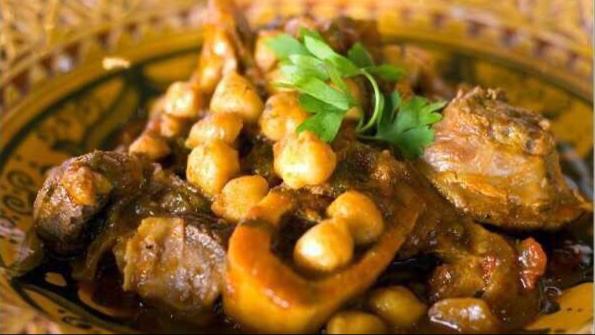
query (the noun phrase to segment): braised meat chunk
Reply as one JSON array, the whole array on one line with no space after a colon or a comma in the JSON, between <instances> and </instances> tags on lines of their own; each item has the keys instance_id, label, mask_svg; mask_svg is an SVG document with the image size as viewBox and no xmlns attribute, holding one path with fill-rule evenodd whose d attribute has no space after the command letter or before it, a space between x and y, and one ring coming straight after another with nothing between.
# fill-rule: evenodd
<instances>
[{"instance_id":1,"label":"braised meat chunk","mask_svg":"<svg viewBox=\"0 0 595 335\"><path fill-rule=\"evenodd\" d=\"M458 208L478 220L511 229L555 229L576 218L584 211L584 200L567 185L562 174L549 122L537 113L509 105L499 90L475 88L467 92L460 92L444 111L442 120L434 126L435 142L427 148L418 166L440 192Z\"/></svg>"},{"instance_id":2,"label":"braised meat chunk","mask_svg":"<svg viewBox=\"0 0 595 335\"><path fill-rule=\"evenodd\" d=\"M144 166L140 160L122 153L107 151L94 151L94 152L70 159L52 170L38 194L34 204L34 218L36 231L48 248L57 254L64 255L72 255L82 250L88 240L86 236L90 231L91 219L103 209L114 196L119 197L130 196L136 193L145 179L144 174Z\"/></svg>"},{"instance_id":3,"label":"braised meat chunk","mask_svg":"<svg viewBox=\"0 0 595 335\"><path fill-rule=\"evenodd\" d=\"M207 321L203 318L210 315L211 306L220 294L223 287L223 275L226 254L224 244L227 239L229 230L212 228L217 222L210 223L206 221L175 217L151 217L143 220L133 236L115 247L116 258L123 275L123 290L136 292L153 305L196 323Z\"/></svg>"},{"instance_id":4,"label":"braised meat chunk","mask_svg":"<svg viewBox=\"0 0 595 335\"><path fill-rule=\"evenodd\" d=\"M152 171L148 172L144 183L136 190L131 189L127 195L114 195L109 203L94 220L89 221L88 226L95 222L97 226L92 237L79 241L86 244L86 253L83 261L76 265L74 275L77 279L86 280L93 280L99 263L104 254L109 253L116 244L128 238L137 228L143 219L156 216L161 217L188 217L195 221L203 222L213 229L217 227L225 228L228 226L224 220L215 218L209 211L209 204L204 196L196 189L169 170L163 170L158 164L151 165Z\"/></svg>"}]
</instances>

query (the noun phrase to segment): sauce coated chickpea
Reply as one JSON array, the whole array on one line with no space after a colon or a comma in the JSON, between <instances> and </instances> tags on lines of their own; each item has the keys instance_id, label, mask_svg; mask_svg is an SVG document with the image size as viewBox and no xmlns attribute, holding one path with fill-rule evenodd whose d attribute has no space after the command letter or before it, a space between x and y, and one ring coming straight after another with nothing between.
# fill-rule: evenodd
<instances>
[{"instance_id":1,"label":"sauce coated chickpea","mask_svg":"<svg viewBox=\"0 0 595 335\"><path fill-rule=\"evenodd\" d=\"M214 114L211 114L194 124L190 131L189 135L186 141L186 147L193 148L201 144L214 140L221 140L226 143L232 145L238 136L243 126L243 121L237 114L231 113L218 113Z\"/></svg>"},{"instance_id":2,"label":"sauce coated chickpea","mask_svg":"<svg viewBox=\"0 0 595 335\"><path fill-rule=\"evenodd\" d=\"M198 116L200 109L201 99L200 95L192 84L185 82L173 82L168 89L165 95L163 103L163 109L166 114L180 118L194 118Z\"/></svg>"},{"instance_id":3,"label":"sauce coated chickpea","mask_svg":"<svg viewBox=\"0 0 595 335\"><path fill-rule=\"evenodd\" d=\"M324 183L332 174L336 166L336 156L329 144L322 141L315 134L305 131L297 135L289 135L282 140L276 143L274 147L274 170L283 180L290 187L296 189L308 185L316 185Z\"/></svg>"},{"instance_id":4,"label":"sauce coated chickpea","mask_svg":"<svg viewBox=\"0 0 595 335\"><path fill-rule=\"evenodd\" d=\"M158 160L168 155L171 151L168 145L164 139L156 135L153 135L149 133L144 133L139 136L129 147L129 154L143 155L152 160Z\"/></svg>"},{"instance_id":5,"label":"sauce coated chickpea","mask_svg":"<svg viewBox=\"0 0 595 335\"><path fill-rule=\"evenodd\" d=\"M231 222L239 222L251 208L260 202L266 195L269 189L267 181L261 176L255 175L253 176L244 176L233 179L226 183L220 194L216 196L212 206L213 212L218 215Z\"/></svg>"},{"instance_id":6,"label":"sauce coated chickpea","mask_svg":"<svg viewBox=\"0 0 595 335\"><path fill-rule=\"evenodd\" d=\"M364 100L365 102L365 97L362 89L358 83L354 79L348 78L345 81L351 95L354 99L356 101L357 105L361 105ZM347 119L358 120L362 117L363 113L361 107L355 106L348 110L345 116Z\"/></svg>"},{"instance_id":7,"label":"sauce coated chickpea","mask_svg":"<svg viewBox=\"0 0 595 335\"><path fill-rule=\"evenodd\" d=\"M476 298L448 298L437 302L428 310L428 315L431 321L438 323L462 333L493 333L499 331L499 322L497 318L484 300Z\"/></svg>"},{"instance_id":8,"label":"sauce coated chickpea","mask_svg":"<svg viewBox=\"0 0 595 335\"><path fill-rule=\"evenodd\" d=\"M186 175L189 182L193 185L199 188L208 195L213 196L219 193L227 182L240 173L240 168L238 152L228 144L220 140L215 140L195 147L191 152L188 158Z\"/></svg>"},{"instance_id":9,"label":"sauce coated chickpea","mask_svg":"<svg viewBox=\"0 0 595 335\"><path fill-rule=\"evenodd\" d=\"M161 136L168 138L173 138L182 135L187 128L186 124L185 119L181 119L167 114L163 114L159 116L160 118L159 122L160 122L159 128Z\"/></svg>"},{"instance_id":10,"label":"sauce coated chickpea","mask_svg":"<svg viewBox=\"0 0 595 335\"><path fill-rule=\"evenodd\" d=\"M237 113L246 123L256 123L264 107L262 100L258 94L255 87L246 78L233 71L224 76L217 86L210 102L210 111L214 113Z\"/></svg>"},{"instance_id":11,"label":"sauce coated chickpea","mask_svg":"<svg viewBox=\"0 0 595 335\"><path fill-rule=\"evenodd\" d=\"M260 118L259 123L262 133L268 138L274 141L278 141L287 135L294 134L297 127L307 119L309 115L299 104L297 93L293 92L281 92L270 97L265 104L265 108Z\"/></svg>"},{"instance_id":12,"label":"sauce coated chickpea","mask_svg":"<svg viewBox=\"0 0 595 335\"><path fill-rule=\"evenodd\" d=\"M294 260L298 266L308 271L321 272L332 272L348 264L352 260L354 247L353 241L345 223L338 219L329 219L323 221L312 227L304 233L296 243L294 251Z\"/></svg>"},{"instance_id":13,"label":"sauce coated chickpea","mask_svg":"<svg viewBox=\"0 0 595 335\"><path fill-rule=\"evenodd\" d=\"M418 299L411 291L404 287L400 286L392 286L374 291L371 295L369 301L370 308L378 315L388 322L393 326L401 328L408 328L413 326L427 311L427 306Z\"/></svg>"},{"instance_id":14,"label":"sauce coated chickpea","mask_svg":"<svg viewBox=\"0 0 595 335\"><path fill-rule=\"evenodd\" d=\"M384 229L384 223L382 215L372 200L362 193L355 191L349 191L342 194L330 204L327 210L328 215L332 217L339 217L344 219L347 223L354 240L357 245L367 244L375 241L382 233Z\"/></svg>"},{"instance_id":15,"label":"sauce coated chickpea","mask_svg":"<svg viewBox=\"0 0 595 335\"><path fill-rule=\"evenodd\" d=\"M204 30L205 38L200 57L198 70L196 74L196 80L199 84L201 90L207 94L211 94L223 75L236 70L238 66L238 62L234 45L230 37L224 29L211 25L206 25Z\"/></svg>"},{"instance_id":16,"label":"sauce coated chickpea","mask_svg":"<svg viewBox=\"0 0 595 335\"><path fill-rule=\"evenodd\" d=\"M282 33L278 30L266 30L259 32L255 45L254 57L257 65L262 71L267 72L274 68L277 62L277 58L275 54L266 44L268 40L272 37Z\"/></svg>"},{"instance_id":17,"label":"sauce coated chickpea","mask_svg":"<svg viewBox=\"0 0 595 335\"><path fill-rule=\"evenodd\" d=\"M328 322L326 328L327 334L381 334L386 333L388 329L382 319L372 314L359 311L343 311L334 315Z\"/></svg>"}]
</instances>

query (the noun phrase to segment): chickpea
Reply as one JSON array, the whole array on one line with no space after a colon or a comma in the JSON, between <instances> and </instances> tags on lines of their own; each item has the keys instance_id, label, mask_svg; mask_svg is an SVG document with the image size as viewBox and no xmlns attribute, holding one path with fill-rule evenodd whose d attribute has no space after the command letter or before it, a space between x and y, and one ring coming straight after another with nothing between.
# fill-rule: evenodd
<instances>
[{"instance_id":1,"label":"chickpea","mask_svg":"<svg viewBox=\"0 0 595 335\"><path fill-rule=\"evenodd\" d=\"M305 131L297 135L289 135L274 145L274 170L284 181L290 187L296 189L308 185L317 185L325 182L332 174L336 166L336 156L329 144L322 141L315 134Z\"/></svg>"},{"instance_id":2,"label":"chickpea","mask_svg":"<svg viewBox=\"0 0 595 335\"><path fill-rule=\"evenodd\" d=\"M289 134L293 134L298 126L308 118L308 114L299 104L297 93L293 92L285 92L272 95L265 104L265 108L260 118L259 123L263 134L268 138L276 142Z\"/></svg>"},{"instance_id":3,"label":"chickpea","mask_svg":"<svg viewBox=\"0 0 595 335\"><path fill-rule=\"evenodd\" d=\"M401 328L408 328L413 326L426 312L427 306L419 300L411 291L404 287L400 286L393 286L388 288L378 289L372 293L369 302L371 308L374 312L394 326Z\"/></svg>"},{"instance_id":4,"label":"chickpea","mask_svg":"<svg viewBox=\"0 0 595 335\"><path fill-rule=\"evenodd\" d=\"M241 220L250 209L260 202L266 195L269 189L267 181L262 177L258 175L252 176L243 176L230 180L223 188L221 193L216 196L212 206L213 212L218 215L231 222L237 222Z\"/></svg>"},{"instance_id":5,"label":"chickpea","mask_svg":"<svg viewBox=\"0 0 595 335\"><path fill-rule=\"evenodd\" d=\"M494 315L485 301L477 298L448 298L436 302L430 309L428 313L429 317L432 322L441 324L462 333L493 333L499 331L499 321Z\"/></svg>"},{"instance_id":6,"label":"chickpea","mask_svg":"<svg viewBox=\"0 0 595 335\"><path fill-rule=\"evenodd\" d=\"M283 92L294 92L295 90L291 88L285 87L280 87L274 83L279 82L284 77L279 68L275 68L265 74L266 84L266 90L269 95L272 95Z\"/></svg>"},{"instance_id":7,"label":"chickpea","mask_svg":"<svg viewBox=\"0 0 595 335\"><path fill-rule=\"evenodd\" d=\"M186 141L186 146L192 148L197 146L202 143L217 139L223 141L228 144L232 145L238 136L243 126L243 121L237 114L229 113L217 113L215 114L211 114L194 124Z\"/></svg>"},{"instance_id":8,"label":"chickpea","mask_svg":"<svg viewBox=\"0 0 595 335\"><path fill-rule=\"evenodd\" d=\"M340 219L333 218L321 222L311 228L302 235L295 245L294 254L294 259L297 265L302 268L310 271L323 272L331 272L349 263L353 256L353 241L345 223Z\"/></svg>"},{"instance_id":9,"label":"chickpea","mask_svg":"<svg viewBox=\"0 0 595 335\"><path fill-rule=\"evenodd\" d=\"M298 38L301 28L304 28L315 31L318 30L318 23L311 17L305 15L301 15L292 18L287 21L284 26L285 32Z\"/></svg>"},{"instance_id":10,"label":"chickpea","mask_svg":"<svg viewBox=\"0 0 595 335\"><path fill-rule=\"evenodd\" d=\"M154 118L162 114L164 109L165 99L163 95L150 102L150 107L148 113L148 117L149 119Z\"/></svg>"},{"instance_id":11,"label":"chickpea","mask_svg":"<svg viewBox=\"0 0 595 335\"><path fill-rule=\"evenodd\" d=\"M164 139L158 136L147 133L143 133L129 146L129 153L137 155L143 155L147 157L151 160L158 160L168 155L171 151L168 145Z\"/></svg>"},{"instance_id":12,"label":"chickpea","mask_svg":"<svg viewBox=\"0 0 595 335\"><path fill-rule=\"evenodd\" d=\"M332 217L338 217L342 218L347 222L349 229L356 244L361 245L370 243L376 240L381 234L384 229L384 224L382 215L372 200L365 195L355 191L349 191L342 194L336 199L331 204L327 209L327 214Z\"/></svg>"},{"instance_id":13,"label":"chickpea","mask_svg":"<svg viewBox=\"0 0 595 335\"><path fill-rule=\"evenodd\" d=\"M160 133L163 137L170 138L176 137L181 135L184 131L186 129L186 125L184 120L167 114L161 114L160 117L160 126L159 124Z\"/></svg>"},{"instance_id":14,"label":"chickpea","mask_svg":"<svg viewBox=\"0 0 595 335\"><path fill-rule=\"evenodd\" d=\"M387 333L388 330L384 322L378 317L372 314L358 311L343 311L334 315L327 324L326 331L329 334L380 334Z\"/></svg>"},{"instance_id":15,"label":"chickpea","mask_svg":"<svg viewBox=\"0 0 595 335\"><path fill-rule=\"evenodd\" d=\"M163 109L165 113L178 118L194 118L198 116L201 103L201 97L192 84L185 82L175 82L170 85L165 95L163 105Z\"/></svg>"},{"instance_id":16,"label":"chickpea","mask_svg":"<svg viewBox=\"0 0 595 335\"><path fill-rule=\"evenodd\" d=\"M226 112L231 113L236 113L241 116L245 122L252 123L257 121L263 109L263 103L254 86L245 78L235 72L231 72L225 75L216 88L211 100L210 107L211 112L216 113Z\"/></svg>"},{"instance_id":17,"label":"chickpea","mask_svg":"<svg viewBox=\"0 0 595 335\"><path fill-rule=\"evenodd\" d=\"M275 66L277 62L277 58L274 52L267 46L267 40L281 33L281 32L277 30L266 30L259 32L255 45L254 57L257 65L263 72L267 72L271 70Z\"/></svg>"},{"instance_id":18,"label":"chickpea","mask_svg":"<svg viewBox=\"0 0 595 335\"><path fill-rule=\"evenodd\" d=\"M200 188L206 195L213 196L219 193L227 182L232 178L239 174L240 170L238 152L228 144L220 140L214 140L207 143L199 145L192 150L188 158L187 167L187 179L191 184Z\"/></svg>"},{"instance_id":19,"label":"chickpea","mask_svg":"<svg viewBox=\"0 0 595 335\"><path fill-rule=\"evenodd\" d=\"M224 29L209 24L204 27L205 32L204 34L205 38L200 57L199 62L198 70L196 74L195 79L198 83L201 90L207 94L211 94L223 75L236 70L238 65L234 44Z\"/></svg>"},{"instance_id":20,"label":"chickpea","mask_svg":"<svg viewBox=\"0 0 595 335\"><path fill-rule=\"evenodd\" d=\"M358 83L354 79L348 78L344 80L347 85L351 95L358 104L359 106L364 100L364 94L362 89ZM356 106L349 109L345 115L346 119L358 120L362 117L363 113L362 109Z\"/></svg>"},{"instance_id":21,"label":"chickpea","mask_svg":"<svg viewBox=\"0 0 595 335\"><path fill-rule=\"evenodd\" d=\"M412 85L408 80L399 80L395 85L394 90L398 92L401 95L402 99L409 99L413 97L414 93Z\"/></svg>"},{"instance_id":22,"label":"chickpea","mask_svg":"<svg viewBox=\"0 0 595 335\"><path fill-rule=\"evenodd\" d=\"M427 51L420 48L411 46L403 47L395 45L384 46L382 50L383 58L389 64L399 66L407 69L406 75L400 80L412 84L417 83L421 80L425 72L432 72L436 65L436 61Z\"/></svg>"}]
</instances>

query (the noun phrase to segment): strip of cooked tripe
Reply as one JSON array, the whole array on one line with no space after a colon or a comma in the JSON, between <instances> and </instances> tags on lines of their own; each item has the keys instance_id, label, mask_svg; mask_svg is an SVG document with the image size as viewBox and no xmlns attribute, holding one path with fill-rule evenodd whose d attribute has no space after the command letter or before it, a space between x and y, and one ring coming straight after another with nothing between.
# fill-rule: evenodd
<instances>
[{"instance_id":1,"label":"strip of cooked tripe","mask_svg":"<svg viewBox=\"0 0 595 335\"><path fill-rule=\"evenodd\" d=\"M391 261L413 228L418 217L425 207L424 203L407 184L400 183L395 201L400 204L393 221L388 224L386 230L376 243L354 262L345 268L320 279L308 279L283 262L272 252L271 243L274 232L279 229L282 216L292 210L293 206L291 197L277 191L272 191L255 207L250 211L247 217L235 230L229 242L226 287L224 294L224 307L226 313L248 330L275 333L301 333L317 331L321 326L342 304L368 289Z\"/></svg>"}]
</instances>

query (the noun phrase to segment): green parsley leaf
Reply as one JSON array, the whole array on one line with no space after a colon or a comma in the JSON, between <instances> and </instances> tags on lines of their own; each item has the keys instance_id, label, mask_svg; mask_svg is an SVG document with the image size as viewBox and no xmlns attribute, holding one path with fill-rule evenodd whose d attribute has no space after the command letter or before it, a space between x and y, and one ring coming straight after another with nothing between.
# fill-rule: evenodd
<instances>
[{"instance_id":1,"label":"green parsley leaf","mask_svg":"<svg viewBox=\"0 0 595 335\"><path fill-rule=\"evenodd\" d=\"M341 73L329 62L331 61L325 61L326 65L326 70L332 83L345 94L351 98L350 92L348 87L347 85L341 76Z\"/></svg>"},{"instance_id":2,"label":"green parsley leaf","mask_svg":"<svg viewBox=\"0 0 595 335\"><path fill-rule=\"evenodd\" d=\"M317 39L321 41L324 41L324 39L322 35L317 31L308 29L303 27L301 27L299 32L299 36L301 40L304 40L305 36L309 36L312 38Z\"/></svg>"},{"instance_id":3,"label":"green parsley leaf","mask_svg":"<svg viewBox=\"0 0 595 335\"><path fill-rule=\"evenodd\" d=\"M301 93L309 95L317 99L325 102L341 110L346 110L350 108L352 99L344 94L344 93L332 87L323 81L317 78L310 78L307 80L301 81L295 84L295 88Z\"/></svg>"},{"instance_id":4,"label":"green parsley leaf","mask_svg":"<svg viewBox=\"0 0 595 335\"><path fill-rule=\"evenodd\" d=\"M398 81L402 77L403 73L401 69L389 64L383 64L383 65L367 67L366 70L373 75L377 76L387 81Z\"/></svg>"},{"instance_id":5,"label":"green parsley leaf","mask_svg":"<svg viewBox=\"0 0 595 335\"><path fill-rule=\"evenodd\" d=\"M309 52L313 55L322 60L330 59L332 57L336 54L334 50L327 44L322 40L315 38L310 35L305 35L303 39L304 41L304 45Z\"/></svg>"},{"instance_id":6,"label":"green parsley leaf","mask_svg":"<svg viewBox=\"0 0 595 335\"><path fill-rule=\"evenodd\" d=\"M323 41L313 37L309 35L304 35L304 44L308 51L318 58L330 62L344 77L353 76L358 74L359 70L357 66L347 58L337 53L327 44Z\"/></svg>"},{"instance_id":7,"label":"green parsley leaf","mask_svg":"<svg viewBox=\"0 0 595 335\"><path fill-rule=\"evenodd\" d=\"M385 110L381 121L377 126L377 130L373 138L374 139L387 142L398 148L405 158L409 159L413 159L423 154L423 150L427 145L431 144L434 138L434 134L430 126L441 119L441 114L437 112L445 106L445 102L438 102L430 103L426 98L415 96L408 100L403 101L396 92L391 95L389 106Z\"/></svg>"},{"instance_id":8,"label":"green parsley leaf","mask_svg":"<svg viewBox=\"0 0 595 335\"><path fill-rule=\"evenodd\" d=\"M282 75L282 78L279 83L291 86L295 86L302 82L310 80L311 77L316 77L317 73L309 70L308 69L304 69L294 65L283 65L279 68Z\"/></svg>"},{"instance_id":9,"label":"green parsley leaf","mask_svg":"<svg viewBox=\"0 0 595 335\"><path fill-rule=\"evenodd\" d=\"M356 42L349 50L347 55L350 60L359 67L369 67L374 66L374 62L371 56L365 48L360 42Z\"/></svg>"},{"instance_id":10,"label":"green parsley leaf","mask_svg":"<svg viewBox=\"0 0 595 335\"><path fill-rule=\"evenodd\" d=\"M344 113L320 112L306 119L303 123L298 126L297 133L308 130L316 134L322 140L326 142L331 142L337 135L341 125L344 117Z\"/></svg>"},{"instance_id":11,"label":"green parsley leaf","mask_svg":"<svg viewBox=\"0 0 595 335\"><path fill-rule=\"evenodd\" d=\"M300 95L298 98L300 104L307 112L311 114L315 114L321 112L326 112L341 113L342 110L331 105L325 102L315 98L309 95Z\"/></svg>"},{"instance_id":12,"label":"green parsley leaf","mask_svg":"<svg viewBox=\"0 0 595 335\"><path fill-rule=\"evenodd\" d=\"M299 98L300 105L307 111L313 115L300 125L297 129L298 133L306 130L314 132L324 141L332 141L336 136L340 128L345 111L335 107L308 95L301 95Z\"/></svg>"},{"instance_id":13,"label":"green parsley leaf","mask_svg":"<svg viewBox=\"0 0 595 335\"><path fill-rule=\"evenodd\" d=\"M302 55L309 55L308 51L300 41L291 36L287 34L280 34L273 37L267 39L265 43L275 54L279 59L287 59L291 55L299 54Z\"/></svg>"},{"instance_id":14,"label":"green parsley leaf","mask_svg":"<svg viewBox=\"0 0 595 335\"><path fill-rule=\"evenodd\" d=\"M361 74L361 70L352 62L347 58L341 55L337 54L327 60L332 64L333 64L342 76L347 77L352 77Z\"/></svg>"},{"instance_id":15,"label":"green parsley leaf","mask_svg":"<svg viewBox=\"0 0 595 335\"><path fill-rule=\"evenodd\" d=\"M396 138L394 142L399 149L403 154L404 157L408 159L414 159L421 156L423 153L424 148L430 144L434 141L434 132L427 126L420 126L422 127L412 128L400 134Z\"/></svg>"},{"instance_id":16,"label":"green parsley leaf","mask_svg":"<svg viewBox=\"0 0 595 335\"><path fill-rule=\"evenodd\" d=\"M319 79L325 81L329 79L329 75L327 72L326 67L324 62L312 56L297 54L293 55L289 56L289 60L298 68L309 72L309 74L314 76Z\"/></svg>"},{"instance_id":17,"label":"green parsley leaf","mask_svg":"<svg viewBox=\"0 0 595 335\"><path fill-rule=\"evenodd\" d=\"M397 149L409 160L421 155L425 147L433 141L434 135L431 125L441 120L441 115L438 111L445 106L445 102L430 102L423 97L415 96L404 101L396 91L386 98L379 86L376 77L388 81L397 81L403 73L401 69L387 64L375 65L371 56L361 43L357 43L348 51L347 58L334 51L319 33L302 28L300 32L301 41L284 34L273 37L272 49L281 60L280 68L283 79L277 84L299 91L299 104L312 115L296 129L299 132L307 130L315 133L323 140L329 142L336 137L346 113L352 107L357 106L344 79L355 76L364 76L371 85L373 92L373 106L370 118L361 118L356 130L360 138L387 142Z\"/></svg>"}]
</instances>

